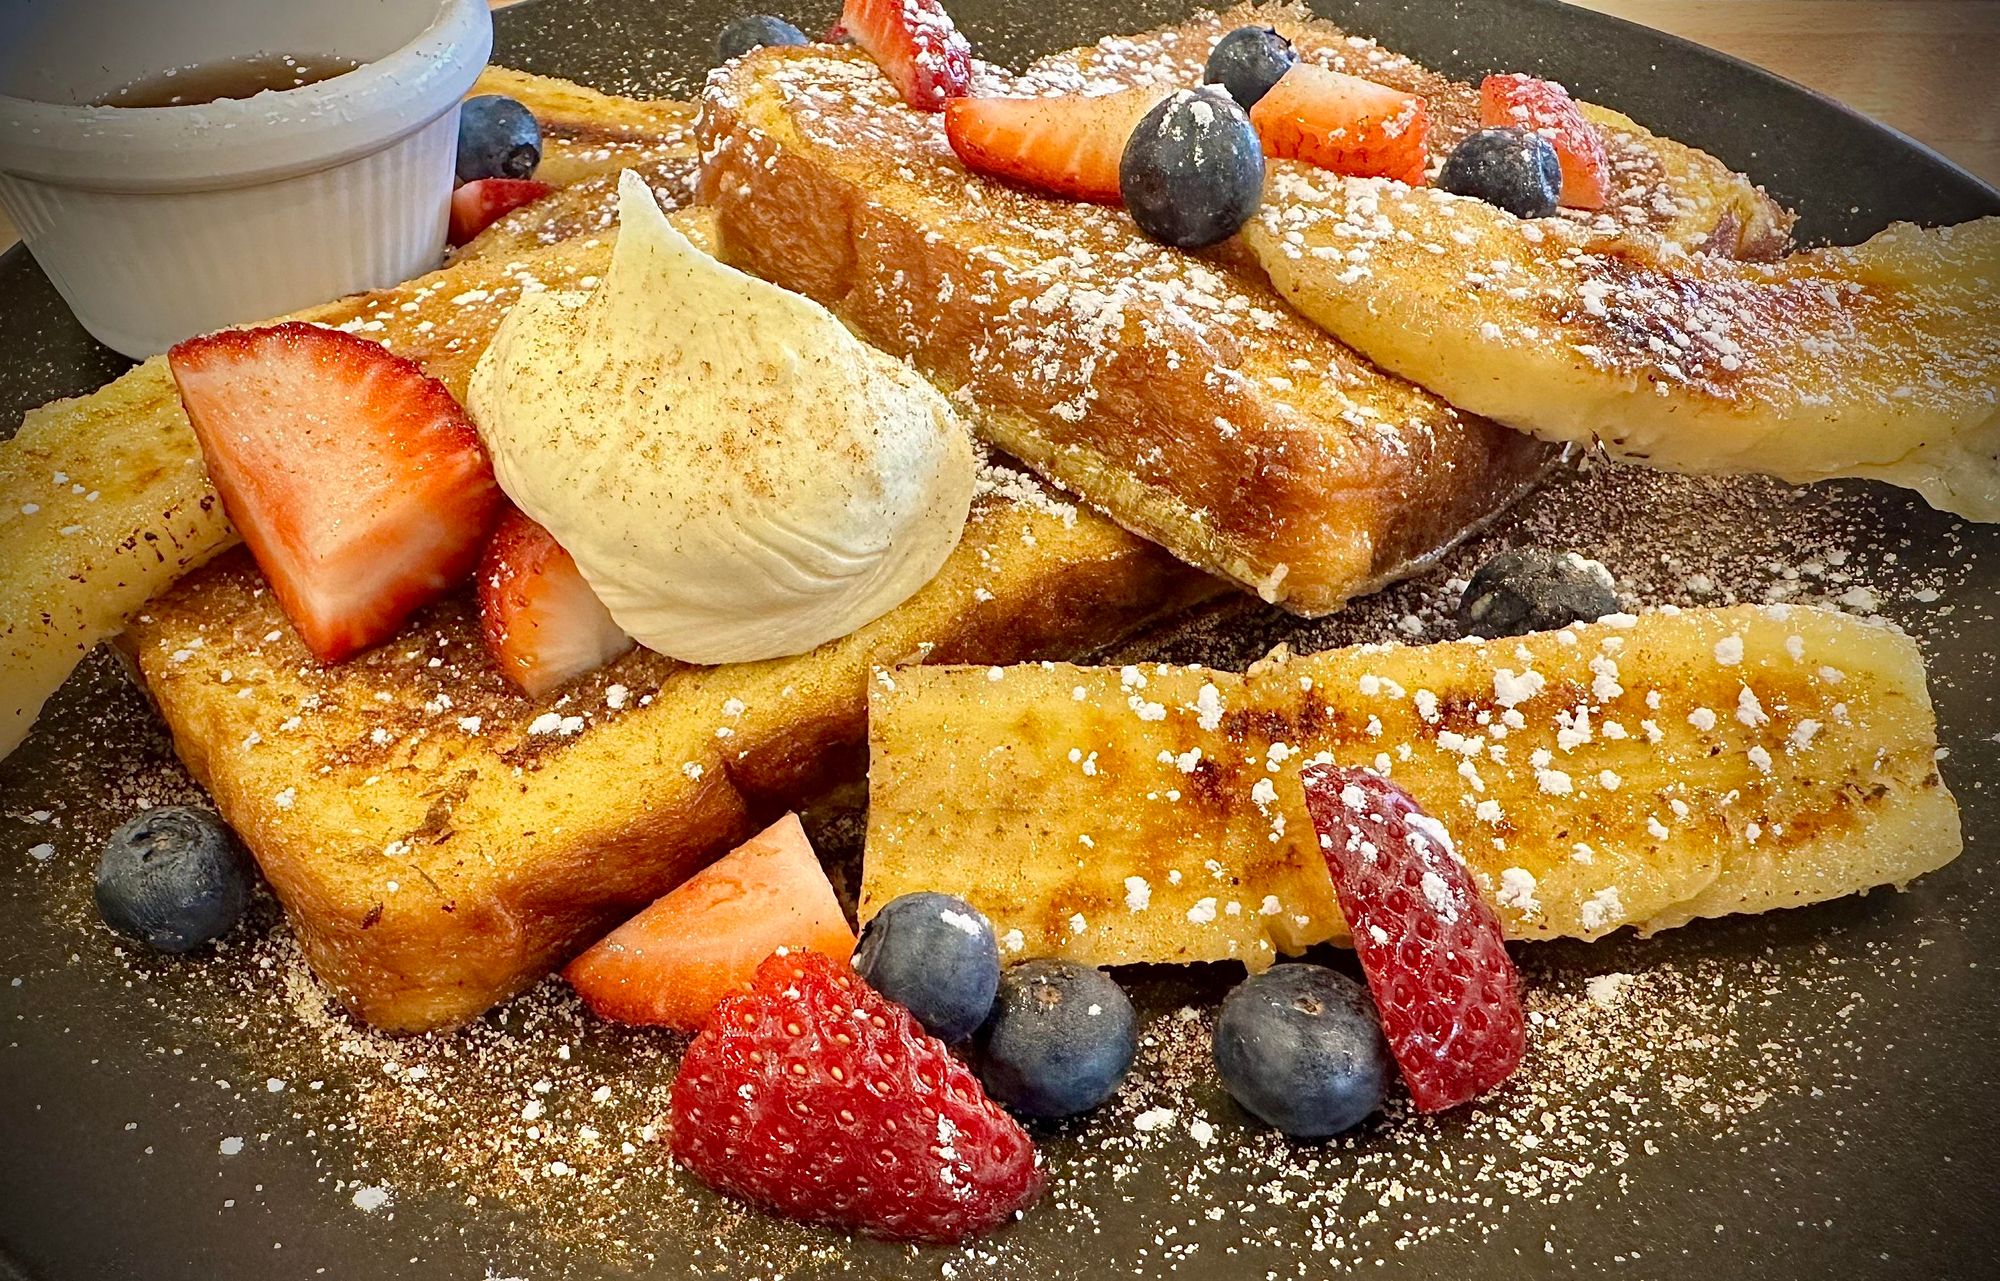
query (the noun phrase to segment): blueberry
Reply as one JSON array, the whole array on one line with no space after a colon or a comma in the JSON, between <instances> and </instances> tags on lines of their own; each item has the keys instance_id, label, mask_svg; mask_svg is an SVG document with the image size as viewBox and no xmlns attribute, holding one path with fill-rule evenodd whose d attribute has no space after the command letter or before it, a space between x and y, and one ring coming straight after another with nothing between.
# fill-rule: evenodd
<instances>
[{"instance_id":1,"label":"blueberry","mask_svg":"<svg viewBox=\"0 0 2000 1281\"><path fill-rule=\"evenodd\" d=\"M1142 118L1125 145L1120 164L1120 187L1126 208L1148 237L1181 249L1200 249L1230 237L1258 210L1264 178L1264 159L1259 139L1245 112L1219 88L1180 90L1165 98Z\"/></svg>"},{"instance_id":2,"label":"blueberry","mask_svg":"<svg viewBox=\"0 0 2000 1281\"><path fill-rule=\"evenodd\" d=\"M802 31L791 23L771 15L756 14L737 17L722 28L717 40L717 61L724 62L742 56L761 46L796 46L808 43Z\"/></svg>"},{"instance_id":3,"label":"blueberry","mask_svg":"<svg viewBox=\"0 0 2000 1281\"><path fill-rule=\"evenodd\" d=\"M1357 981L1322 966L1284 963L1242 982L1223 1000L1213 1033L1213 1058L1225 1087L1243 1108L1288 1136L1310 1139L1332 1136L1352 1128L1380 1106L1396 1069L1367 989Z\"/></svg>"},{"instance_id":4,"label":"blueberry","mask_svg":"<svg viewBox=\"0 0 2000 1281\"><path fill-rule=\"evenodd\" d=\"M181 954L229 932L243 915L249 898L251 873L248 857L230 829L212 812L192 807L168 806L148 810L123 824L107 841L96 870L94 897L101 916L112 929L162 952Z\"/></svg>"},{"instance_id":5,"label":"blueberry","mask_svg":"<svg viewBox=\"0 0 2000 1281\"><path fill-rule=\"evenodd\" d=\"M1227 32L1214 46L1205 65L1204 82L1221 84L1238 104L1247 111L1256 104L1297 61L1297 55L1289 41L1269 26L1247 26Z\"/></svg>"},{"instance_id":6,"label":"blueberry","mask_svg":"<svg viewBox=\"0 0 2000 1281\"><path fill-rule=\"evenodd\" d=\"M1489 639L1557 629L1578 621L1590 622L1620 610L1614 579L1604 565L1573 553L1529 549L1504 551L1492 557L1475 572L1462 595L1456 615L1463 630Z\"/></svg>"},{"instance_id":7,"label":"blueberry","mask_svg":"<svg viewBox=\"0 0 2000 1281\"><path fill-rule=\"evenodd\" d=\"M468 99L462 104L457 145L456 176L459 183L492 178L526 179L534 173L542 157L542 136L538 122L526 106L516 100L500 95L484 95Z\"/></svg>"},{"instance_id":8,"label":"blueberry","mask_svg":"<svg viewBox=\"0 0 2000 1281\"><path fill-rule=\"evenodd\" d=\"M1483 129L1468 136L1453 148L1439 173L1438 186L1449 193L1481 199L1522 218L1541 218L1556 212L1563 186L1560 162L1553 145L1539 134L1523 129L1502 127Z\"/></svg>"},{"instance_id":9,"label":"blueberry","mask_svg":"<svg viewBox=\"0 0 2000 1281\"><path fill-rule=\"evenodd\" d=\"M1066 961L1044 959L1012 967L1003 975L990 1019L980 1031L977 1043L981 1080L990 1096L1029 1118L1052 1119L1076 1115L1098 1106L1113 1093L1132 1063L1136 1050L1136 1017L1128 997L1103 971Z\"/></svg>"},{"instance_id":10,"label":"blueberry","mask_svg":"<svg viewBox=\"0 0 2000 1281\"><path fill-rule=\"evenodd\" d=\"M907 1008L931 1034L948 1043L960 1042L974 1032L990 1013L1000 978L998 947L988 918L961 899L934 891L902 895L888 903L864 927L853 957L853 969L876 991Z\"/></svg>"}]
</instances>

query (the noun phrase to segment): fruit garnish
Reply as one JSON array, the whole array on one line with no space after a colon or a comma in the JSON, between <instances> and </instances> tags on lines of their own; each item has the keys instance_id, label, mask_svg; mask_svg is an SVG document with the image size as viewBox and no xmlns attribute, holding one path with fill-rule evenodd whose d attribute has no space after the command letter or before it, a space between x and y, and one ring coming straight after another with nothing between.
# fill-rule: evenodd
<instances>
[{"instance_id":1,"label":"fruit garnish","mask_svg":"<svg viewBox=\"0 0 2000 1281\"><path fill-rule=\"evenodd\" d=\"M319 660L334 663L393 635L409 614L464 581L476 563L502 497L473 424L447 389L415 364L364 338L300 321L268 327L223 331L181 342L168 359L215 487L286 614Z\"/></svg>"},{"instance_id":2,"label":"fruit garnish","mask_svg":"<svg viewBox=\"0 0 2000 1281\"><path fill-rule=\"evenodd\" d=\"M1120 161L1120 184L1126 208L1142 231L1156 241L1182 249L1202 249L1233 236L1261 205L1265 169L1263 149L1247 114L1220 86L1205 86L1199 90L1177 90L1148 111L1133 130Z\"/></svg>"},{"instance_id":3,"label":"fruit garnish","mask_svg":"<svg viewBox=\"0 0 2000 1281\"><path fill-rule=\"evenodd\" d=\"M1415 186L1424 184L1429 116L1424 98L1303 61L1287 72L1249 112L1268 156L1280 159L1295 159L1350 176L1392 178Z\"/></svg>"},{"instance_id":4,"label":"fruit garnish","mask_svg":"<svg viewBox=\"0 0 2000 1281\"><path fill-rule=\"evenodd\" d=\"M101 917L113 930L164 953L184 953L230 932L241 918L250 898L253 874L251 860L232 830L212 810L172 804L145 810L117 828L105 842L95 873L94 898Z\"/></svg>"},{"instance_id":5,"label":"fruit garnish","mask_svg":"<svg viewBox=\"0 0 2000 1281\"><path fill-rule=\"evenodd\" d=\"M810 952L774 954L758 967L752 992L725 998L685 1055L671 1091L671 1149L677 1162L724 1192L790 1217L898 1240L958 1241L998 1227L1031 1202L1042 1184L1034 1146L1022 1127L986 1096L972 1072L904 1010L874 992L840 962Z\"/></svg>"},{"instance_id":6,"label":"fruit garnish","mask_svg":"<svg viewBox=\"0 0 2000 1281\"><path fill-rule=\"evenodd\" d=\"M851 961L856 972L878 992L906 1008L933 1035L954 1045L972 1034L989 1017L1000 980L998 945L989 919L961 899L937 892L925 891L900 896L883 906L864 926Z\"/></svg>"},{"instance_id":7,"label":"fruit garnish","mask_svg":"<svg viewBox=\"0 0 2000 1281\"><path fill-rule=\"evenodd\" d=\"M1298 62L1298 56L1290 41L1269 26L1253 25L1231 30L1218 40L1205 63L1203 81L1221 84L1234 100L1248 111Z\"/></svg>"},{"instance_id":8,"label":"fruit garnish","mask_svg":"<svg viewBox=\"0 0 2000 1281\"><path fill-rule=\"evenodd\" d=\"M456 180L462 184L497 178L524 180L532 177L542 157L542 136L538 120L524 104L506 95L479 95L461 103L456 155Z\"/></svg>"},{"instance_id":9,"label":"fruit garnish","mask_svg":"<svg viewBox=\"0 0 2000 1281\"><path fill-rule=\"evenodd\" d=\"M483 639L504 678L535 698L609 662L633 647L633 641L618 625L584 579L574 561L545 528L520 511L511 508L502 517L486 547L476 577Z\"/></svg>"},{"instance_id":10,"label":"fruit garnish","mask_svg":"<svg viewBox=\"0 0 2000 1281\"><path fill-rule=\"evenodd\" d=\"M1355 980L1322 966L1289 962L1248 978L1224 997L1211 1038L1214 1063L1226 1089L1244 1109L1288 1136L1305 1139L1330 1137L1352 1128L1380 1107L1395 1067L1367 989Z\"/></svg>"},{"instance_id":11,"label":"fruit garnish","mask_svg":"<svg viewBox=\"0 0 2000 1281\"><path fill-rule=\"evenodd\" d=\"M1563 183L1560 160L1551 142L1526 128L1492 127L1478 130L1460 141L1447 156L1436 181L1440 190L1482 200L1522 218L1538 218L1552 215L1559 207Z\"/></svg>"},{"instance_id":12,"label":"fruit garnish","mask_svg":"<svg viewBox=\"0 0 2000 1281\"><path fill-rule=\"evenodd\" d=\"M598 1016L625 1023L663 1025L690 1032L700 1030L722 998L748 991L760 963L780 947L817 952L845 962L855 943L827 878L796 816L789 814L662 897L571 962L563 975Z\"/></svg>"},{"instance_id":13,"label":"fruit garnish","mask_svg":"<svg viewBox=\"0 0 2000 1281\"><path fill-rule=\"evenodd\" d=\"M1563 176L1562 206L1591 210L1603 208L1609 192L1609 163L1601 138L1562 85L1516 73L1488 76L1481 84L1481 120L1483 126L1525 128L1549 140L1556 150Z\"/></svg>"},{"instance_id":14,"label":"fruit garnish","mask_svg":"<svg viewBox=\"0 0 2000 1281\"><path fill-rule=\"evenodd\" d=\"M1502 551L1481 564L1467 583L1456 610L1457 621L1466 632L1490 639L1559 629L1575 622L1593 622L1621 609L1614 578L1604 565L1574 552L1558 552L1532 547Z\"/></svg>"},{"instance_id":15,"label":"fruit garnish","mask_svg":"<svg viewBox=\"0 0 2000 1281\"><path fill-rule=\"evenodd\" d=\"M868 53L910 106L921 111L941 111L949 100L964 96L969 90L971 67L970 48L939 0L846 0L838 25L828 34L832 40L846 36Z\"/></svg>"},{"instance_id":16,"label":"fruit garnish","mask_svg":"<svg viewBox=\"0 0 2000 1281\"><path fill-rule=\"evenodd\" d=\"M452 193L447 241L454 246L463 246L504 215L548 195L554 188L547 183L533 179L488 178L464 183Z\"/></svg>"},{"instance_id":17,"label":"fruit garnish","mask_svg":"<svg viewBox=\"0 0 2000 1281\"><path fill-rule=\"evenodd\" d=\"M1504 1081L1518 1067L1525 1049L1525 1030L1515 967L1507 953L1499 921L1455 851L1446 830L1399 787L1369 770L1316 763L1301 769L1307 807L1390 1048L1419 1110L1438 1111L1465 1103Z\"/></svg>"},{"instance_id":18,"label":"fruit garnish","mask_svg":"<svg viewBox=\"0 0 2000 1281\"><path fill-rule=\"evenodd\" d=\"M1097 96L1072 95L1032 98L956 98L944 104L946 135L953 149L969 169L1050 195L1117 205L1120 201L1120 159L1137 123L1168 91L1142 86Z\"/></svg>"},{"instance_id":19,"label":"fruit garnish","mask_svg":"<svg viewBox=\"0 0 2000 1281\"><path fill-rule=\"evenodd\" d=\"M991 1096L1023 1116L1054 1119L1081 1114L1100 1105L1114 1093L1133 1062L1137 1048L1135 1012L1127 995L1104 970L1050 957L1011 967L1001 980L990 1019L978 1032L980 1076Z\"/></svg>"}]
</instances>

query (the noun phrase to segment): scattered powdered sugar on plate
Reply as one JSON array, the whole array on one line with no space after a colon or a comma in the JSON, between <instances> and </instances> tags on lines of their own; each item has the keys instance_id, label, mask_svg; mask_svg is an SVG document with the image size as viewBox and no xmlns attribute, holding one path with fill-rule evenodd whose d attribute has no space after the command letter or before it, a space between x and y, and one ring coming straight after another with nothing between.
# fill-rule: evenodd
<instances>
[{"instance_id":1,"label":"scattered powdered sugar on plate","mask_svg":"<svg viewBox=\"0 0 2000 1281\"><path fill-rule=\"evenodd\" d=\"M0 865L0 898L33 918L44 950L7 961L11 1047L32 1042L22 1023L63 1028L72 1012L36 995L49 976L80 971L102 997L91 1012L144 1039L138 1052L178 1074L154 1105L223 1093L233 1118L206 1138L217 1164L276 1159L314 1169L327 1194L310 1212L408 1232L468 1234L497 1215L527 1237L537 1279L676 1263L755 1276L811 1274L879 1258L887 1270L1009 1277L1093 1268L1114 1274L1203 1276L1221 1239L1233 1274L1314 1275L1420 1251L1539 1235L1563 1206L1582 1200L1623 1222L1625 1201L1705 1175L1728 1154L1810 1143L1863 1067L1894 1047L1921 1059L1899 1011L1968 976L1960 953L1982 884L1969 859L1947 871L1957 895L1873 896L1798 913L1694 926L1653 939L1521 947L1531 1048L1520 1075L1490 1098L1442 1117L1416 1116L1400 1098L1357 1133L1322 1145L1293 1144L1249 1124L1216 1082L1207 1054L1214 1001L1237 973L1226 966L1121 970L1143 1012L1141 1058L1114 1101L1089 1119L1039 1131L1050 1187L1023 1224L979 1244L913 1256L778 1221L718 1200L666 1160L662 1117L683 1037L598 1023L553 979L459 1033L392 1039L355 1025L311 976L294 941L266 903L252 928L211 955L178 959L143 956L99 926L89 903L89 857L117 821L148 805L200 799L136 697L101 658L57 700L45 747L11 768L0 813L23 849L60 829L65 859ZM1762 601L1840 604L1858 590L1933 646L1992 627L1992 604L1961 590L1974 566L1953 522L1914 512L1908 525L1884 525L1878 498L1855 486L1802 492L1776 482L1698 480L1603 466L1537 494L1496 534L1451 554L1432 572L1317 623L1239 606L1132 649L1240 666L1280 639L1302 651L1350 641L1446 639L1464 577L1502 542L1576 548L1608 564L1632 607ZM849 885L860 827L848 816L813 833ZM79 1141L108 1137L133 1121L117 1114L83 1122ZM1312 957L1351 970L1352 958L1323 948ZM1598 1264L1586 1242L1560 1247Z\"/></svg>"}]
</instances>

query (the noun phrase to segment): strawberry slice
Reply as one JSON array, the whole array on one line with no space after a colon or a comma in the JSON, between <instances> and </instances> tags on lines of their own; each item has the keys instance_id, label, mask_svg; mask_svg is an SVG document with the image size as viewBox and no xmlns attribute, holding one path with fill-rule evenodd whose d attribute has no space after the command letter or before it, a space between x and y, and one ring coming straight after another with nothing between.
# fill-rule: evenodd
<instances>
[{"instance_id":1,"label":"strawberry slice","mask_svg":"<svg viewBox=\"0 0 2000 1281\"><path fill-rule=\"evenodd\" d=\"M1418 1108L1435 1112L1469 1101L1509 1078L1525 1052L1525 1029L1517 978L1497 917L1480 893L1442 825L1425 813L1406 792L1369 770L1314 763L1301 770L1307 806L1389 1044Z\"/></svg>"},{"instance_id":2,"label":"strawberry slice","mask_svg":"<svg viewBox=\"0 0 2000 1281\"><path fill-rule=\"evenodd\" d=\"M969 90L971 67L970 48L939 0L846 0L840 20L829 36L836 39L845 36L866 51L911 107L923 111L941 111L948 100L964 96Z\"/></svg>"},{"instance_id":3,"label":"strawberry slice","mask_svg":"<svg viewBox=\"0 0 2000 1281\"><path fill-rule=\"evenodd\" d=\"M1100 96L1071 95L1039 98L955 98L945 105L945 129L950 145L969 169L1051 195L1116 205L1122 203L1119 178L1120 161L1127 142L1142 117L1169 92L1162 88L1140 87Z\"/></svg>"},{"instance_id":4,"label":"strawberry slice","mask_svg":"<svg viewBox=\"0 0 2000 1281\"><path fill-rule=\"evenodd\" d=\"M290 322L269 327L223 331L181 342L168 359L215 488L287 615L319 660L336 663L393 635L410 613L461 583L474 567L501 497L475 427L447 389L416 365L368 339L306 323Z\"/></svg>"},{"instance_id":5,"label":"strawberry slice","mask_svg":"<svg viewBox=\"0 0 2000 1281\"><path fill-rule=\"evenodd\" d=\"M758 968L751 993L727 997L688 1048L670 1092L671 1150L677 1163L719 1189L787 1216L898 1240L957 1242L1005 1224L1034 1199L1042 1182L1036 1153L1027 1132L986 1095L973 1071L903 1009L871 990L840 962L810 952L772 955Z\"/></svg>"},{"instance_id":6,"label":"strawberry slice","mask_svg":"<svg viewBox=\"0 0 2000 1281\"><path fill-rule=\"evenodd\" d=\"M518 510L508 509L488 542L477 577L483 639L505 678L535 698L609 662L633 647L634 642L616 623L584 579L571 556L559 546L546 529Z\"/></svg>"},{"instance_id":7,"label":"strawberry slice","mask_svg":"<svg viewBox=\"0 0 2000 1281\"><path fill-rule=\"evenodd\" d=\"M1283 75L1249 113L1268 157L1295 159L1350 176L1391 178L1413 185L1424 185L1429 115L1424 98L1307 62L1299 62Z\"/></svg>"},{"instance_id":8,"label":"strawberry slice","mask_svg":"<svg viewBox=\"0 0 2000 1281\"><path fill-rule=\"evenodd\" d=\"M818 952L845 964L855 947L855 936L845 921L831 886L796 816L788 815L661 898L570 963L563 975L598 1016L625 1023L662 1025L697 1032L723 997L748 990L760 962L779 948Z\"/></svg>"},{"instance_id":9,"label":"strawberry slice","mask_svg":"<svg viewBox=\"0 0 2000 1281\"><path fill-rule=\"evenodd\" d=\"M451 198L448 243L454 247L466 244L487 227L509 212L538 200L555 190L550 184L532 179L487 178L468 182L456 188Z\"/></svg>"},{"instance_id":10,"label":"strawberry slice","mask_svg":"<svg viewBox=\"0 0 2000 1281\"><path fill-rule=\"evenodd\" d=\"M1481 84L1482 126L1528 128L1549 140L1556 150L1563 176L1561 204L1566 207L1590 210L1602 209L1609 195L1609 162L1600 134L1583 116L1565 88L1560 84L1515 73L1489 76Z\"/></svg>"}]
</instances>

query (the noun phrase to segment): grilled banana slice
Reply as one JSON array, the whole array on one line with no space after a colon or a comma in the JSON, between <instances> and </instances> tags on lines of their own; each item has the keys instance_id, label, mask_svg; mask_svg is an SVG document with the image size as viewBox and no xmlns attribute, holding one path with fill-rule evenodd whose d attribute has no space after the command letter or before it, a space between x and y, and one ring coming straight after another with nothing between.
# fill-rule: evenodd
<instances>
[{"instance_id":1,"label":"grilled banana slice","mask_svg":"<svg viewBox=\"0 0 2000 1281\"><path fill-rule=\"evenodd\" d=\"M1281 164L1273 166L1262 211L1243 236L1282 294L1333 336L1458 406L1551 441L1600 443L1613 455L1672 470L1708 473L1764 472L1795 482L1842 476L1871 477L1914 489L1936 507L1984 522L2000 515L2000 217L1930 231L1900 223L1858 247L1809 250L1772 263L1746 263L1684 250L1643 232L1604 239L1561 219L1523 221L1481 201Z\"/></svg>"},{"instance_id":2,"label":"grilled banana slice","mask_svg":"<svg viewBox=\"0 0 2000 1281\"><path fill-rule=\"evenodd\" d=\"M871 704L870 808L861 915L910 890L960 893L991 916L1011 956L1063 955L1095 964L1239 958L1256 969L1314 942L1345 935L1296 777L1300 763L1317 757L1372 766L1405 787L1446 826L1515 938L1597 937L1628 923L1655 930L1700 917L1804 904L1907 880L1950 861L1962 848L1956 808L1935 767L1935 728L1920 654L1904 634L1815 608L1739 608L1626 616L1529 638L1410 647L1366 646L1260 665L1246 676L1188 668L922 668L880 673Z\"/></svg>"},{"instance_id":3,"label":"grilled banana slice","mask_svg":"<svg viewBox=\"0 0 2000 1281\"><path fill-rule=\"evenodd\" d=\"M164 357L145 362L91 396L52 403L27 415L15 436L0 449L0 673L0 759L26 736L46 699L94 645L121 629L126 618L193 567L237 541L207 475Z\"/></svg>"}]
</instances>

